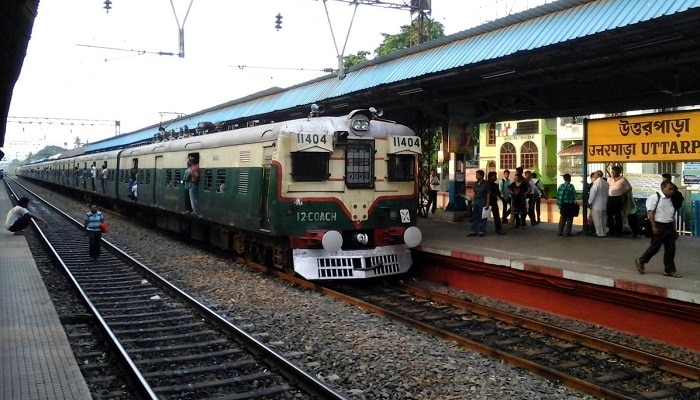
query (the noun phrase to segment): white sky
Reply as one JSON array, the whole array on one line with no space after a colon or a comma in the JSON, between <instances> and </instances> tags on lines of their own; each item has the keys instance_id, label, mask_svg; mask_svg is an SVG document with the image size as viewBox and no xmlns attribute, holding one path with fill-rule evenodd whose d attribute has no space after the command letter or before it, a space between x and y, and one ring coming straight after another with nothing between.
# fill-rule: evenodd
<instances>
[{"instance_id":1,"label":"white sky","mask_svg":"<svg viewBox=\"0 0 700 400\"><path fill-rule=\"evenodd\" d=\"M178 26L169 0L112 0L112 10L105 12L102 0L73 0L69 1L41 1L21 73L14 90L9 113L10 117L26 117L120 121L123 134L160 122L162 112L192 113L275 86L288 87L325 74L314 70L337 67L336 49L331 35L323 1L316 0L194 0L184 26L185 58L83 47L87 45L159 52L178 53ZM72 147L76 137L92 142L114 135L114 126L110 121L105 125L21 124L10 118L6 131L5 148L9 160L22 153L27 146L40 149L49 144ZM432 0L432 17L443 24L447 35L553 0ZM361 50L373 52L383 39L380 33L397 34L401 26L411 23L409 11L361 5L357 9L344 54L353 54ZM330 0L326 2L339 52L343 49L354 7L344 2ZM173 0L180 25L182 25L190 0ZM279 12L283 17L282 30L274 29L275 17ZM267 67L301 69L305 71L250 67ZM174 115L164 115L163 120L172 119ZM403 0L386 0L397 4Z\"/></svg>"}]
</instances>

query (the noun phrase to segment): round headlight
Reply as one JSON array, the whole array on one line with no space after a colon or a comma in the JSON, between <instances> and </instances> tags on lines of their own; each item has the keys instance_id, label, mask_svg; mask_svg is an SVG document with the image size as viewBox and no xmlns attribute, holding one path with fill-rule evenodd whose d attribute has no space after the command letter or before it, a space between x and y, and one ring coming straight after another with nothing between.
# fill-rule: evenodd
<instances>
[{"instance_id":1,"label":"round headlight","mask_svg":"<svg viewBox=\"0 0 700 400\"><path fill-rule=\"evenodd\" d=\"M404 241L408 248L412 248L418 246L422 240L422 233L419 228L415 227L416 226L411 226L405 230L404 235Z\"/></svg>"},{"instance_id":2,"label":"round headlight","mask_svg":"<svg viewBox=\"0 0 700 400\"><path fill-rule=\"evenodd\" d=\"M325 250L334 253L341 249L343 241L342 235L338 231L332 230L325 233L322 238L322 245Z\"/></svg>"},{"instance_id":3,"label":"round headlight","mask_svg":"<svg viewBox=\"0 0 700 400\"><path fill-rule=\"evenodd\" d=\"M363 119L357 119L352 121L352 129L358 131L365 131L369 130L369 126L370 124L369 120Z\"/></svg>"}]
</instances>

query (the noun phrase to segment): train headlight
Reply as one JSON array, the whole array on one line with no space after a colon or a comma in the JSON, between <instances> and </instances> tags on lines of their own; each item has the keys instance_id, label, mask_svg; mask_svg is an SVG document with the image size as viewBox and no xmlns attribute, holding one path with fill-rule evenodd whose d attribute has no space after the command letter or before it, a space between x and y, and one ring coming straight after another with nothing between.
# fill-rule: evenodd
<instances>
[{"instance_id":1,"label":"train headlight","mask_svg":"<svg viewBox=\"0 0 700 400\"><path fill-rule=\"evenodd\" d=\"M369 235L365 233L359 233L355 234L355 241L363 245L367 245L369 241Z\"/></svg>"},{"instance_id":2,"label":"train headlight","mask_svg":"<svg viewBox=\"0 0 700 400\"><path fill-rule=\"evenodd\" d=\"M332 230L325 233L322 238L322 245L325 250L329 252L334 253L341 249L343 243L343 239L341 234L338 231Z\"/></svg>"},{"instance_id":3,"label":"train headlight","mask_svg":"<svg viewBox=\"0 0 700 400\"><path fill-rule=\"evenodd\" d=\"M411 226L405 230L404 235L404 241L408 248L412 248L418 246L422 240L422 232L416 226Z\"/></svg>"},{"instance_id":4,"label":"train headlight","mask_svg":"<svg viewBox=\"0 0 700 400\"><path fill-rule=\"evenodd\" d=\"M352 121L352 129L356 131L365 131L369 130L370 125L370 121L365 119L356 119Z\"/></svg>"}]
</instances>

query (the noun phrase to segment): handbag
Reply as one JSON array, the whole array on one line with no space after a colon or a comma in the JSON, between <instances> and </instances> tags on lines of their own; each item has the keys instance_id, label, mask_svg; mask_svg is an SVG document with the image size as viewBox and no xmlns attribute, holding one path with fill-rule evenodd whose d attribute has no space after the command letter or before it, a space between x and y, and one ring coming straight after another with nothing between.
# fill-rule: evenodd
<instances>
[{"instance_id":1,"label":"handbag","mask_svg":"<svg viewBox=\"0 0 700 400\"><path fill-rule=\"evenodd\" d=\"M482 212L481 215L482 219L486 219L490 216L491 212L491 206L482 208Z\"/></svg>"},{"instance_id":2,"label":"handbag","mask_svg":"<svg viewBox=\"0 0 700 400\"><path fill-rule=\"evenodd\" d=\"M580 210L580 206L576 203L564 203L563 205L562 203L561 211L564 216L568 216L577 217L579 214Z\"/></svg>"},{"instance_id":3,"label":"handbag","mask_svg":"<svg viewBox=\"0 0 700 400\"><path fill-rule=\"evenodd\" d=\"M103 233L109 233L110 229L109 230L109 226L106 222L102 221L104 222L100 222L100 231Z\"/></svg>"}]
</instances>

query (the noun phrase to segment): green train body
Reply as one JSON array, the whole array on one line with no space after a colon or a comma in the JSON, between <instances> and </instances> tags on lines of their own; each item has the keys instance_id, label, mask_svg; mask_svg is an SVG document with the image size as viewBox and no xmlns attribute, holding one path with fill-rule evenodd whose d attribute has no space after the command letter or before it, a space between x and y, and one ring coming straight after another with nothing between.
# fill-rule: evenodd
<instances>
[{"instance_id":1,"label":"green train body","mask_svg":"<svg viewBox=\"0 0 700 400\"><path fill-rule=\"evenodd\" d=\"M255 261L295 272L307 279L359 279L405 273L412 264L410 248L420 244L421 234L416 226L417 186L417 157L421 152L420 139L406 126L376 118L370 110L355 110L344 117L312 117L151 143L143 146L83 154L61 156L56 159L21 167L18 173L25 177L50 183L102 201L112 201L116 206L166 229L188 233L194 238L243 254ZM199 160L200 181L198 185L199 211L196 215L187 213L187 191L182 183L187 159ZM132 170L137 181L137 199L129 198ZM103 191L99 176L100 168L105 162L108 167ZM97 165L98 178L93 191L90 169L93 163Z\"/></svg>"}]
</instances>

